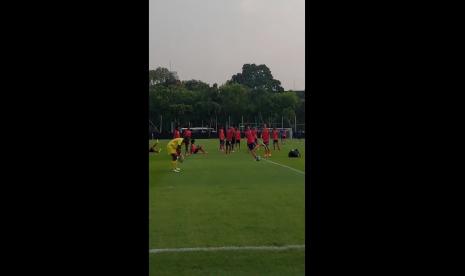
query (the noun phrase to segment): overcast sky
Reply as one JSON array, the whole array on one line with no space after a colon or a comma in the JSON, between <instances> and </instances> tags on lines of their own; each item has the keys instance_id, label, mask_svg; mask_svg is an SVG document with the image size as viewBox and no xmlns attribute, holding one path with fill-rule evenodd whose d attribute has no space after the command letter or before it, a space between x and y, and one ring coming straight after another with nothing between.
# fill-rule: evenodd
<instances>
[{"instance_id":1,"label":"overcast sky","mask_svg":"<svg viewBox=\"0 0 465 276\"><path fill-rule=\"evenodd\" d=\"M270 68L274 78L280 80L285 90L292 89L301 90L305 90L305 21L304 0L150 0L149 52L149 65L151 70L161 66L169 69L170 61L172 70L177 72L181 80L195 79L204 81L210 84L217 83L221 85L233 75L241 71L242 65L246 63L265 64Z\"/></svg>"}]
</instances>

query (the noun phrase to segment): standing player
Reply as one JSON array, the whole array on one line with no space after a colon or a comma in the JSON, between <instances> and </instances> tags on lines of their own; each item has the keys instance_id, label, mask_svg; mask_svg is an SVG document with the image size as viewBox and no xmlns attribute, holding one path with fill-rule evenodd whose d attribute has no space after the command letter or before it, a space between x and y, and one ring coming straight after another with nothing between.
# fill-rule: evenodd
<instances>
[{"instance_id":1,"label":"standing player","mask_svg":"<svg viewBox=\"0 0 465 276\"><path fill-rule=\"evenodd\" d=\"M181 169L177 167L177 161L179 158L179 161L183 163L184 157L181 153L181 148L184 141L184 138L176 138L172 140L167 144L167 150L168 154L172 157L171 165L172 163L172 171L178 173Z\"/></svg>"},{"instance_id":2,"label":"standing player","mask_svg":"<svg viewBox=\"0 0 465 276\"><path fill-rule=\"evenodd\" d=\"M258 145L258 140L257 129L255 126L252 130L252 134L254 137L255 144Z\"/></svg>"},{"instance_id":3,"label":"standing player","mask_svg":"<svg viewBox=\"0 0 465 276\"><path fill-rule=\"evenodd\" d=\"M173 133L173 139L179 138L181 137L180 134L178 127L175 127L175 129Z\"/></svg>"},{"instance_id":4,"label":"standing player","mask_svg":"<svg viewBox=\"0 0 465 276\"><path fill-rule=\"evenodd\" d=\"M236 134L235 136L236 129L233 127L231 127L232 131L231 149L232 152L234 152L234 149L236 141Z\"/></svg>"},{"instance_id":5,"label":"standing player","mask_svg":"<svg viewBox=\"0 0 465 276\"><path fill-rule=\"evenodd\" d=\"M270 138L269 129L268 129L266 124L265 123L261 134L261 135L265 150L265 158L270 157L271 157L271 152L269 148L269 140Z\"/></svg>"},{"instance_id":6,"label":"standing player","mask_svg":"<svg viewBox=\"0 0 465 276\"><path fill-rule=\"evenodd\" d=\"M254 142L257 147L257 150L259 150L259 147L257 134L257 130L254 126L254 128L251 128L251 132L253 137L254 137Z\"/></svg>"},{"instance_id":7,"label":"standing player","mask_svg":"<svg viewBox=\"0 0 465 276\"><path fill-rule=\"evenodd\" d=\"M238 147L240 151L240 144L241 137L241 133L239 128L237 128L235 134L235 141L236 147Z\"/></svg>"},{"instance_id":8,"label":"standing player","mask_svg":"<svg viewBox=\"0 0 465 276\"><path fill-rule=\"evenodd\" d=\"M223 151L224 151L224 141L225 137L224 130L221 126L220 128L219 133L220 146L220 150Z\"/></svg>"},{"instance_id":9,"label":"standing player","mask_svg":"<svg viewBox=\"0 0 465 276\"><path fill-rule=\"evenodd\" d=\"M284 128L282 131L281 138L281 142L284 146L284 142L286 138L286 132L287 132Z\"/></svg>"},{"instance_id":10,"label":"standing player","mask_svg":"<svg viewBox=\"0 0 465 276\"><path fill-rule=\"evenodd\" d=\"M189 127L185 130L184 130L183 134L185 146L185 154L186 156L189 155L189 144L192 137L192 133Z\"/></svg>"},{"instance_id":11,"label":"standing player","mask_svg":"<svg viewBox=\"0 0 465 276\"><path fill-rule=\"evenodd\" d=\"M228 128L226 135L226 154L230 154L231 152L232 143L233 133L233 128L231 127Z\"/></svg>"},{"instance_id":12,"label":"standing player","mask_svg":"<svg viewBox=\"0 0 465 276\"><path fill-rule=\"evenodd\" d=\"M273 138L273 147L275 151L276 149L276 144L278 148L278 151L280 151L279 142L279 135L277 130L275 129L277 128L273 128L272 134Z\"/></svg>"},{"instance_id":13,"label":"standing player","mask_svg":"<svg viewBox=\"0 0 465 276\"><path fill-rule=\"evenodd\" d=\"M256 161L258 161L260 160L258 156L256 154L256 149L257 147L255 143L255 137L250 127L247 127L245 134L249 151L252 155Z\"/></svg>"}]
</instances>

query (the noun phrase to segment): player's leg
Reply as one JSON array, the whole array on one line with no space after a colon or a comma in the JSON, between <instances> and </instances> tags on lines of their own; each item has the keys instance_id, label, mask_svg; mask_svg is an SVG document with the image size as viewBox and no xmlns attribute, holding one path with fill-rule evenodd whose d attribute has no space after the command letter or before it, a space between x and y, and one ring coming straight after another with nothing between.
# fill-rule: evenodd
<instances>
[{"instance_id":1,"label":"player's leg","mask_svg":"<svg viewBox=\"0 0 465 276\"><path fill-rule=\"evenodd\" d=\"M270 151L268 146L268 142L264 142L265 153L265 157L270 157Z\"/></svg>"},{"instance_id":2,"label":"player's leg","mask_svg":"<svg viewBox=\"0 0 465 276\"><path fill-rule=\"evenodd\" d=\"M207 152L202 148L204 147L200 146L195 150L202 152L203 154L207 154Z\"/></svg>"},{"instance_id":3,"label":"player's leg","mask_svg":"<svg viewBox=\"0 0 465 276\"><path fill-rule=\"evenodd\" d=\"M253 158L257 160L257 156L255 152L256 145L253 143L249 144L248 143L248 147L249 151L253 157Z\"/></svg>"},{"instance_id":4,"label":"player's leg","mask_svg":"<svg viewBox=\"0 0 465 276\"><path fill-rule=\"evenodd\" d=\"M184 149L186 157L188 154L188 145L187 138L184 138L184 143L185 149Z\"/></svg>"},{"instance_id":5,"label":"player's leg","mask_svg":"<svg viewBox=\"0 0 465 276\"><path fill-rule=\"evenodd\" d=\"M172 161L171 160L172 171L174 172L178 172L180 171L178 167L177 166L177 161L178 155L175 153L171 153Z\"/></svg>"}]
</instances>

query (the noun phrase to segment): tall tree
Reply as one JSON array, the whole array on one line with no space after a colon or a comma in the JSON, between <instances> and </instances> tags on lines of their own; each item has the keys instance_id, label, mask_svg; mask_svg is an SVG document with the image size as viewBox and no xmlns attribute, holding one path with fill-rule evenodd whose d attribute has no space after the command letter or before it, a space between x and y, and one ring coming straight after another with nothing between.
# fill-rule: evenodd
<instances>
[{"instance_id":1,"label":"tall tree","mask_svg":"<svg viewBox=\"0 0 465 276\"><path fill-rule=\"evenodd\" d=\"M156 68L158 69L153 70L149 70L149 77L150 85L162 84L171 83L175 83L177 79L177 76L166 68L160 67Z\"/></svg>"},{"instance_id":2,"label":"tall tree","mask_svg":"<svg viewBox=\"0 0 465 276\"><path fill-rule=\"evenodd\" d=\"M275 80L272 75L270 69L264 64L260 65L252 64L244 64L242 68L242 72L232 76L231 81L237 83L242 84L252 89L263 89L270 92L280 92L284 91L279 80Z\"/></svg>"}]
</instances>

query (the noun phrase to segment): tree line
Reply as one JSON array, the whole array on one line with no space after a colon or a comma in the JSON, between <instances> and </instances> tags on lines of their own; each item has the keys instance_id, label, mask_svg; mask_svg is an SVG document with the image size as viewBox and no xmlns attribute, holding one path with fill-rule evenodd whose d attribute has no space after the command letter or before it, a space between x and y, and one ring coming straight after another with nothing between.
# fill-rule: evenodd
<instances>
[{"instance_id":1,"label":"tree line","mask_svg":"<svg viewBox=\"0 0 465 276\"><path fill-rule=\"evenodd\" d=\"M247 123L261 123L275 124L280 127L283 122L285 127L294 127L296 118L299 125L305 123L305 93L301 91L285 91L282 87L280 81L273 78L270 70L266 65L244 64L242 68L242 72L234 75L224 84L220 86L216 84L210 85L199 80L190 80L180 81L175 73L161 67L149 71L150 84L149 89L149 118L152 127L160 128L162 125L163 132L171 130L172 124L182 126L206 126L215 128L220 125L225 126L230 123L237 126L242 122Z\"/></svg>"}]
</instances>

